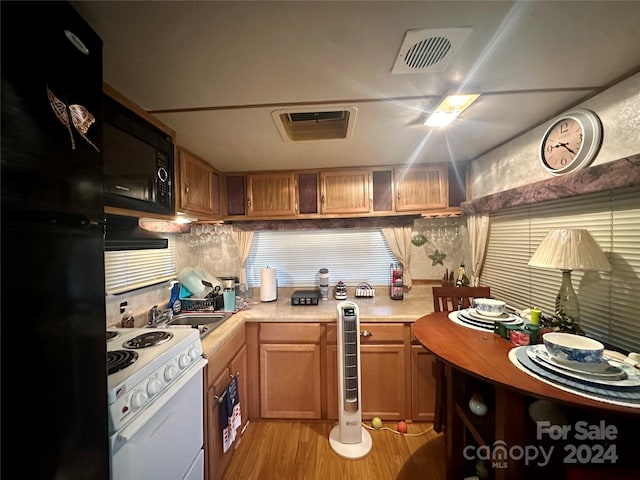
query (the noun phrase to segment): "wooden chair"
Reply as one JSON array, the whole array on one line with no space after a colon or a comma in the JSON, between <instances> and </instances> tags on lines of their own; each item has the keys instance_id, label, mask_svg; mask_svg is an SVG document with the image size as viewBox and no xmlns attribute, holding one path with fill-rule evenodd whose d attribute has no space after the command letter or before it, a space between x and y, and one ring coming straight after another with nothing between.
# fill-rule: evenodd
<instances>
[{"instance_id":1,"label":"wooden chair","mask_svg":"<svg viewBox=\"0 0 640 480\"><path fill-rule=\"evenodd\" d=\"M473 298L490 298L490 287L465 287L443 286L441 287L432 287L434 312L459 310L464 308L468 308L473 305ZM437 356L434 363L434 374L436 382L436 392L434 422L434 431L441 432L443 427L446 423L446 388L445 367L443 362Z\"/></svg>"},{"instance_id":2,"label":"wooden chair","mask_svg":"<svg viewBox=\"0 0 640 480\"><path fill-rule=\"evenodd\" d=\"M451 311L458 310L472 306L473 298L490 298L490 287L455 287L447 286L445 287L432 287L434 307L434 312L445 311Z\"/></svg>"}]
</instances>

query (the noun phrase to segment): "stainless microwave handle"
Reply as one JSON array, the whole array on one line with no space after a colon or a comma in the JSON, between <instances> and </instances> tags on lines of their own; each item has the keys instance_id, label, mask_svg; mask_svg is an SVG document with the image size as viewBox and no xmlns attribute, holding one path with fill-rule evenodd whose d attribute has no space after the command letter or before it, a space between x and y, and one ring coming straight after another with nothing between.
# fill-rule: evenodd
<instances>
[{"instance_id":1,"label":"stainless microwave handle","mask_svg":"<svg viewBox=\"0 0 640 480\"><path fill-rule=\"evenodd\" d=\"M120 190L129 192L130 190L130 188L125 186L116 184L115 187L116 190Z\"/></svg>"}]
</instances>

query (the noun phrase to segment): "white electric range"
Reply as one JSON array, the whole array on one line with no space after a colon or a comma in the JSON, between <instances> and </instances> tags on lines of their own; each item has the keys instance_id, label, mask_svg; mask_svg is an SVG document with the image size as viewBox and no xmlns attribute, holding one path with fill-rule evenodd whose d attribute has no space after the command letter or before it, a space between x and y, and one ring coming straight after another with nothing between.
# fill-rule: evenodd
<instances>
[{"instance_id":1,"label":"white electric range","mask_svg":"<svg viewBox=\"0 0 640 480\"><path fill-rule=\"evenodd\" d=\"M139 478L201 480L203 476L203 387L202 370L207 362L202 356L202 347L198 330L188 327L164 328L112 328L107 330L108 378L108 395L112 480Z\"/></svg>"}]
</instances>

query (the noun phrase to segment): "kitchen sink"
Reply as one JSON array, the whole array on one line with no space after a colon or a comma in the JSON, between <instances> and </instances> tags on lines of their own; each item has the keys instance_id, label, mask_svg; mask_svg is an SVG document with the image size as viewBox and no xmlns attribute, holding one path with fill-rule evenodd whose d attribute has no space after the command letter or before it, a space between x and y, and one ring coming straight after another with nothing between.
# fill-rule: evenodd
<instances>
[{"instance_id":1,"label":"kitchen sink","mask_svg":"<svg viewBox=\"0 0 640 480\"><path fill-rule=\"evenodd\" d=\"M213 331L232 316L232 312L195 312L193 313L183 313L174 315L172 319L166 323L168 327L175 326L191 326L199 329L201 339Z\"/></svg>"}]
</instances>

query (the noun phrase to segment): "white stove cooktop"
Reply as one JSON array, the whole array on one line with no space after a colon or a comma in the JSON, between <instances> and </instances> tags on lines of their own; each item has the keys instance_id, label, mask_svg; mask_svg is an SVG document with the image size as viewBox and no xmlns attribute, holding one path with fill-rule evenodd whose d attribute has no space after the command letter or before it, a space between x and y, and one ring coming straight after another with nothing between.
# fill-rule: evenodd
<instances>
[{"instance_id":1,"label":"white stove cooktop","mask_svg":"<svg viewBox=\"0 0 640 480\"><path fill-rule=\"evenodd\" d=\"M107 340L107 350L110 357L118 352L128 356L133 351L137 356L135 362L108 376L108 400L110 415L110 433L121 428L134 418L157 398L202 356L202 347L198 330L188 327L154 328L109 328L108 333L116 336ZM126 342L133 340L153 338L155 334L169 338L161 343L141 348L134 348L136 341L131 345Z\"/></svg>"}]
</instances>

